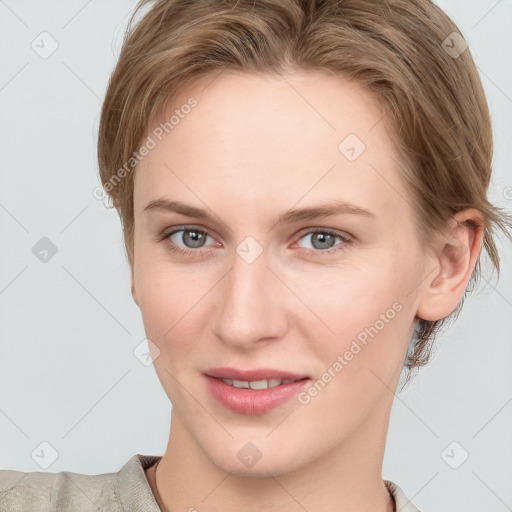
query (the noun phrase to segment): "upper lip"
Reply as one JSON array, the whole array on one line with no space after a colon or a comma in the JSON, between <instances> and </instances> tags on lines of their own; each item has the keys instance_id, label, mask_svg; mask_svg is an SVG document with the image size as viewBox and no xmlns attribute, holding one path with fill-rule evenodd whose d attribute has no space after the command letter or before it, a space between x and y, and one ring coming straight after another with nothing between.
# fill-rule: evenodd
<instances>
[{"instance_id":1,"label":"upper lip","mask_svg":"<svg viewBox=\"0 0 512 512\"><path fill-rule=\"evenodd\" d=\"M211 368L203 372L207 375L215 378L236 380L243 381L252 381L276 379L281 380L300 380L308 377L307 376L282 370L265 368L260 368L248 370L244 370L228 367L220 367L218 368Z\"/></svg>"}]
</instances>

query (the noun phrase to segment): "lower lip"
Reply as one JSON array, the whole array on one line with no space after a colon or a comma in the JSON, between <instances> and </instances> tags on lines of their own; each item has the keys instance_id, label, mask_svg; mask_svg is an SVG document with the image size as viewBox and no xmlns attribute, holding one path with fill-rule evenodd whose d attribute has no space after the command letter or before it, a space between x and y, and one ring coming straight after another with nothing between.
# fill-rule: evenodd
<instances>
[{"instance_id":1,"label":"lower lip","mask_svg":"<svg viewBox=\"0 0 512 512\"><path fill-rule=\"evenodd\" d=\"M208 387L213 397L223 406L235 412L248 415L253 415L262 414L284 403L292 397L300 392L310 381L310 379L305 379L287 384L282 384L276 387L259 390L255 390L243 388L237 388L229 385L218 379L205 375Z\"/></svg>"}]
</instances>

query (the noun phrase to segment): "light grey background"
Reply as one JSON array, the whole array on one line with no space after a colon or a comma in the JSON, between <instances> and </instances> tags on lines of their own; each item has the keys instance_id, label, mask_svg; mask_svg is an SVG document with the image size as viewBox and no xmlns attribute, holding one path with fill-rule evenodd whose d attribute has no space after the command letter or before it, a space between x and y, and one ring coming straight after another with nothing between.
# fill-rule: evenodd
<instances>
[{"instance_id":1,"label":"light grey background","mask_svg":"<svg viewBox=\"0 0 512 512\"><path fill-rule=\"evenodd\" d=\"M117 471L134 453L161 454L165 451L170 422L170 404L151 365L146 366L132 353L145 339L141 315L131 297L128 265L124 256L118 214L93 196L98 183L95 147L101 102L122 41L122 34L135 0L78 0L56 1L0 0L0 463L0 467L25 471L72 471L90 474ZM512 345L510 337L512 301L510 244L503 243L503 272L498 286L488 273L483 291L467 300L462 315L438 343L435 358L394 401L382 476L397 482L416 505L426 511L498 512L512 510ZM512 71L510 53L512 46L512 0L443 0L438 3L457 22L476 60L490 104L495 132L495 176L490 197L507 210L512 207ZM45 236L57 247L57 253L43 264L31 250ZM49 51L56 40L58 49L46 59L38 53ZM49 443L58 455L50 466L53 451L41 442ZM463 458L466 450L470 457L456 470Z\"/></svg>"}]
</instances>

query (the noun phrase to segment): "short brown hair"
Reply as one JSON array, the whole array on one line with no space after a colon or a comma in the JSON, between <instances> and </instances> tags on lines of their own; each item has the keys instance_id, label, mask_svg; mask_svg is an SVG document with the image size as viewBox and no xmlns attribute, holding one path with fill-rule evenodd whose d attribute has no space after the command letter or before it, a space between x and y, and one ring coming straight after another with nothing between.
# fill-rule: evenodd
<instances>
[{"instance_id":1,"label":"short brown hair","mask_svg":"<svg viewBox=\"0 0 512 512\"><path fill-rule=\"evenodd\" d=\"M402 158L403 176L417 204L419 226L422 233L429 235L442 227L457 212L470 206L479 210L483 218L483 244L494 267L499 273L499 257L494 238L497 227L510 236L511 218L487 200L487 191L491 176L493 145L490 115L481 82L473 59L453 21L430 0L142 0L138 4L128 26L119 59L110 79L101 115L98 146L99 172L104 189L109 195L121 218L127 259L132 269L134 260L134 210L133 205L134 171L138 160L134 156L146 137L154 119L168 108L174 96L186 83L224 70L268 74L281 73L290 70L322 70L354 80L374 92L391 117L394 135ZM410 370L428 363L435 334L447 319L457 317L462 301L457 310L445 319L435 322L419 320L404 366ZM479 257L468 291L477 282L481 272ZM134 18L145 9L149 9L137 23Z\"/></svg>"}]
</instances>

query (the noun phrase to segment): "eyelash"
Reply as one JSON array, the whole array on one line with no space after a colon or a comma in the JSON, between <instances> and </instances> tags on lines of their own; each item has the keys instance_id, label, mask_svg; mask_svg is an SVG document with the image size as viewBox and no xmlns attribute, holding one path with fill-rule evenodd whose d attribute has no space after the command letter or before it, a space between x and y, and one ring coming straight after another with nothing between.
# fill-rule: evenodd
<instances>
[{"instance_id":1,"label":"eyelash","mask_svg":"<svg viewBox=\"0 0 512 512\"><path fill-rule=\"evenodd\" d=\"M205 235L210 236L208 232L195 226L180 226L169 232L163 234L159 241L165 241L168 248L174 252L182 255L196 257L201 255L201 248L193 249L184 249L177 246L170 240L171 236L179 232L196 231ZM346 245L351 243L351 239L340 234L332 229L326 228L317 228L304 232L303 232L297 241L301 240L305 236L319 233L332 235L342 241L342 243L336 245L332 248L323 250L306 249L308 252L317 254L321 256L331 254L336 252L340 252L346 249Z\"/></svg>"}]
</instances>

